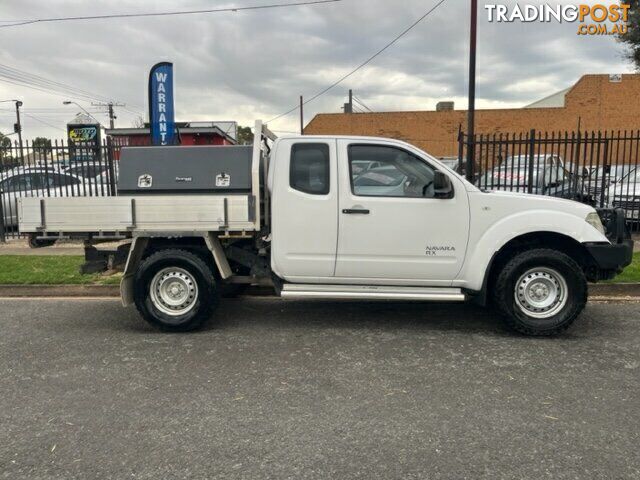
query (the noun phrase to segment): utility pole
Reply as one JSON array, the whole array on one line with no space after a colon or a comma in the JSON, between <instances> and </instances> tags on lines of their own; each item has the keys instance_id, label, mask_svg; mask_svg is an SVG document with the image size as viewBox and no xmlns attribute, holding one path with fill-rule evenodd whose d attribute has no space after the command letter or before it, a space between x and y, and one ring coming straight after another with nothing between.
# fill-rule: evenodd
<instances>
[{"instance_id":1,"label":"utility pole","mask_svg":"<svg viewBox=\"0 0 640 480\"><path fill-rule=\"evenodd\" d=\"M17 123L14 129L18 135L20 153L20 157L23 164L24 164L23 148L22 129L20 115L20 108L23 104L23 101L16 100L15 102Z\"/></svg>"},{"instance_id":2,"label":"utility pole","mask_svg":"<svg viewBox=\"0 0 640 480\"><path fill-rule=\"evenodd\" d=\"M94 103L92 102L91 106L107 107L110 123L110 129L115 129L115 124L114 122L117 117L114 113L114 106L121 107L127 106L125 105L127 104L110 102L106 103Z\"/></svg>"},{"instance_id":3,"label":"utility pole","mask_svg":"<svg viewBox=\"0 0 640 480\"><path fill-rule=\"evenodd\" d=\"M304 116L303 109L304 105L303 96L301 95L299 101L300 99L300 108L299 106L300 112L300 134L303 135L304 133Z\"/></svg>"},{"instance_id":4,"label":"utility pole","mask_svg":"<svg viewBox=\"0 0 640 480\"><path fill-rule=\"evenodd\" d=\"M345 114L346 113L353 113L353 93L352 89L349 89L349 99L347 103L345 103L343 109Z\"/></svg>"},{"instance_id":5,"label":"utility pole","mask_svg":"<svg viewBox=\"0 0 640 480\"><path fill-rule=\"evenodd\" d=\"M473 176L475 149L475 97L476 75L476 56L477 34L477 0L471 0L470 35L469 77L468 107L467 130L467 136L468 140L467 147L467 160L466 177L468 181L473 182Z\"/></svg>"}]
</instances>

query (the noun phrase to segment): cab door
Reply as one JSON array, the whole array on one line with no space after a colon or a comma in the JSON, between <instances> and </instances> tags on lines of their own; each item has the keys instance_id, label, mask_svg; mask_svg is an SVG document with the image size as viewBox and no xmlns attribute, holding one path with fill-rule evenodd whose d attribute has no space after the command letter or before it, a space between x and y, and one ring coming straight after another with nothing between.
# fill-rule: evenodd
<instances>
[{"instance_id":1,"label":"cab door","mask_svg":"<svg viewBox=\"0 0 640 480\"><path fill-rule=\"evenodd\" d=\"M334 276L338 230L338 195L336 149L336 139L309 138L311 139L280 140L273 157L270 175L273 179L272 192L272 249L271 262L273 271L286 280L302 282L320 281Z\"/></svg>"},{"instance_id":2,"label":"cab door","mask_svg":"<svg viewBox=\"0 0 640 480\"><path fill-rule=\"evenodd\" d=\"M336 264L336 277L378 284L450 285L463 265L469 233L469 204L464 182L446 169L442 169L452 183L452 191L446 199L435 189L434 176L439 164L422 156L419 150L382 141L368 142L340 139L338 143L338 157L340 181L338 250ZM375 168L355 170L354 164L362 166L364 162L377 162Z\"/></svg>"}]
</instances>

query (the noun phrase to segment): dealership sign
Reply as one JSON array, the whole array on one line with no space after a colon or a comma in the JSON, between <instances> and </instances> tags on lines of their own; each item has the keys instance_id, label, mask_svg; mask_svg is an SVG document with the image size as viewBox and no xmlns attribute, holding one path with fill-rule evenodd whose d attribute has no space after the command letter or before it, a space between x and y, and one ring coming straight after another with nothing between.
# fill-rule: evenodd
<instances>
[{"instance_id":1,"label":"dealership sign","mask_svg":"<svg viewBox=\"0 0 640 480\"><path fill-rule=\"evenodd\" d=\"M162 62L153 66L150 72L149 79L149 113L151 137L151 143L154 145L171 145L175 144L175 126L173 92L173 64L169 62Z\"/></svg>"},{"instance_id":2,"label":"dealership sign","mask_svg":"<svg viewBox=\"0 0 640 480\"><path fill-rule=\"evenodd\" d=\"M101 142L100 133L101 128L99 124L67 124L67 133L69 142L71 161L95 161L99 159Z\"/></svg>"}]
</instances>

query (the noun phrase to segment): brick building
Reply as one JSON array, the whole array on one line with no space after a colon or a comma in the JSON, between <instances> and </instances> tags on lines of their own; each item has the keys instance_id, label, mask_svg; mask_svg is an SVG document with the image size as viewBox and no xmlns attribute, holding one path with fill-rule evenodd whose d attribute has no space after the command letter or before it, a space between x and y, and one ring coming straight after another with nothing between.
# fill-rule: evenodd
<instances>
[{"instance_id":1,"label":"brick building","mask_svg":"<svg viewBox=\"0 0 640 480\"><path fill-rule=\"evenodd\" d=\"M236 145L237 125L235 122L176 122L176 131L178 140L180 145ZM129 128L122 128L106 129L106 135L111 138L114 145L119 146L147 146L151 144L151 140L149 124L146 122L144 127L140 128L133 127Z\"/></svg>"},{"instance_id":2,"label":"brick building","mask_svg":"<svg viewBox=\"0 0 640 480\"><path fill-rule=\"evenodd\" d=\"M575 131L580 121L581 130L640 130L640 74L619 75L584 75L573 86L520 109L485 109L476 111L476 132L480 134L495 133L525 133L533 128L540 131ZM410 142L438 157L457 156L458 150L457 138L459 126L466 127L466 110L448 110L442 111L408 111L396 112L317 114L303 131L308 134L362 135L390 137Z\"/></svg>"}]
</instances>

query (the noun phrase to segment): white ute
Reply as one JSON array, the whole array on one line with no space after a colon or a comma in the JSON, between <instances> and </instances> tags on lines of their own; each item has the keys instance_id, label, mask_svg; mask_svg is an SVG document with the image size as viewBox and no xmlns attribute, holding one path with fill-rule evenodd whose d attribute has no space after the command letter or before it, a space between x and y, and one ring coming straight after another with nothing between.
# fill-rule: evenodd
<instances>
[{"instance_id":1,"label":"white ute","mask_svg":"<svg viewBox=\"0 0 640 480\"><path fill-rule=\"evenodd\" d=\"M86 241L88 266L127 259L120 291L124 305L134 303L145 320L165 330L180 331L195 329L212 317L222 292L246 284L274 286L277 294L285 298L307 298L454 302L468 300L496 307L511 328L529 335L551 335L567 329L585 307L588 282L613 277L631 262L632 244L621 210L597 210L577 202L533 195L482 191L428 154L405 142L381 138L320 136L275 137L265 126L256 122L254 145L246 153L248 190L234 190L234 179L213 160L194 174L192 170L175 176L176 187L146 195L144 188L151 187L164 172L152 172L128 179L124 151L133 159L145 152L134 147L124 150L118 185L136 180L141 190L112 197L80 198L25 198L20 200L20 229L45 242L60 238L81 238ZM228 153L244 159L241 147L206 147L144 147L147 156L164 155L178 168L189 168L188 152L210 152L220 159ZM130 240L114 252L102 253L91 245L113 239ZM194 189L206 181L216 179L210 190Z\"/></svg>"}]
</instances>

